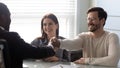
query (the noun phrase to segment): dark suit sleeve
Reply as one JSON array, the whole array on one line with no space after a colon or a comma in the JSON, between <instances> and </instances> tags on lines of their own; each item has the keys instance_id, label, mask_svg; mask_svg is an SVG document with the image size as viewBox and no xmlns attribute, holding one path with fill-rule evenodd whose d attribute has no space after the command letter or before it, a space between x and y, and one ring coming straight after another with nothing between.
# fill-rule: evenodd
<instances>
[{"instance_id":1,"label":"dark suit sleeve","mask_svg":"<svg viewBox=\"0 0 120 68\"><path fill-rule=\"evenodd\" d=\"M10 32L3 34L8 37L3 37L7 40L10 50L10 52L12 55L13 56L25 59L27 58L38 59L49 57L54 55L55 54L54 50L50 47L38 47L32 46L24 41L17 33L13 32Z\"/></svg>"}]
</instances>

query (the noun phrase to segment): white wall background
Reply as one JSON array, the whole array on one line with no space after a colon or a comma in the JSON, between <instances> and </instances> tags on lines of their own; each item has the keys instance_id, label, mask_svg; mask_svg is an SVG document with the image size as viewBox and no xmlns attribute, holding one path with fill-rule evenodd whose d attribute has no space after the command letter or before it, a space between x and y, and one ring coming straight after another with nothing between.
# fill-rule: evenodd
<instances>
[{"instance_id":1,"label":"white wall background","mask_svg":"<svg viewBox=\"0 0 120 68\"><path fill-rule=\"evenodd\" d=\"M27 42L29 43L34 39L39 36L41 36L41 20L44 15L48 13L52 13L56 15L58 19L60 27L59 31L59 35L64 37L67 38L73 37L75 32L74 33L75 27L75 4L76 0L35 0L37 1L31 0L0 0L0 2L2 2L6 4L7 5L11 12L11 17L12 21L11 22L10 31L14 31L19 33L22 38Z\"/></svg>"},{"instance_id":2,"label":"white wall background","mask_svg":"<svg viewBox=\"0 0 120 68\"><path fill-rule=\"evenodd\" d=\"M76 27L75 34L76 32L75 36L76 35L84 31L87 31L87 27L86 16L86 12L90 6L90 0L77 0L76 9L76 18L75 22L76 20L75 29Z\"/></svg>"}]
</instances>

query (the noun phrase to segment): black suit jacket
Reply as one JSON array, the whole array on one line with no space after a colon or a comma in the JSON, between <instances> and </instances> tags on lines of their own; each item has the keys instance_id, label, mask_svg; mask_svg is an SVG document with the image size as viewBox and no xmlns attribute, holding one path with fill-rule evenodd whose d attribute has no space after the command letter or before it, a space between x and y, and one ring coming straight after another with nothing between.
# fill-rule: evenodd
<instances>
[{"instance_id":1,"label":"black suit jacket","mask_svg":"<svg viewBox=\"0 0 120 68\"><path fill-rule=\"evenodd\" d=\"M14 32L10 32L0 29L0 39L5 39L7 42L9 50L11 61L10 65L12 65L8 68L22 68L22 65L23 59L29 59L30 58L35 59L39 59L49 57L54 55L55 54L54 50L50 47L39 47L31 46L31 45L27 43L21 38L20 37L18 34L19 33Z\"/></svg>"}]
</instances>

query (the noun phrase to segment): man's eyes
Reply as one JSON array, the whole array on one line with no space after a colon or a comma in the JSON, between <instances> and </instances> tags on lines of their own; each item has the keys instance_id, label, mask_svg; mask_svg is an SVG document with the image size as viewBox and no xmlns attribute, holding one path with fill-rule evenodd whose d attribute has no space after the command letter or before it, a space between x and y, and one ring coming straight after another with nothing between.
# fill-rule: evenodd
<instances>
[{"instance_id":1,"label":"man's eyes","mask_svg":"<svg viewBox=\"0 0 120 68\"><path fill-rule=\"evenodd\" d=\"M97 19L95 18L89 18L86 20L92 20L92 21Z\"/></svg>"}]
</instances>

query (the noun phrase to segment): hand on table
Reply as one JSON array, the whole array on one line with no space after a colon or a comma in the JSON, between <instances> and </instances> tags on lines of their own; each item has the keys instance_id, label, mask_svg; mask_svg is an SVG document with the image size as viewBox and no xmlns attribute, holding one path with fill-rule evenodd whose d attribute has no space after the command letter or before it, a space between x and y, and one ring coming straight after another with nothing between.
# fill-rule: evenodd
<instances>
[{"instance_id":1,"label":"hand on table","mask_svg":"<svg viewBox=\"0 0 120 68\"><path fill-rule=\"evenodd\" d=\"M79 64L85 64L85 58L81 58L75 61L74 62L74 63Z\"/></svg>"},{"instance_id":2,"label":"hand on table","mask_svg":"<svg viewBox=\"0 0 120 68\"><path fill-rule=\"evenodd\" d=\"M59 58L55 56L53 56L51 57L45 58L44 61L53 62L59 61Z\"/></svg>"}]
</instances>

